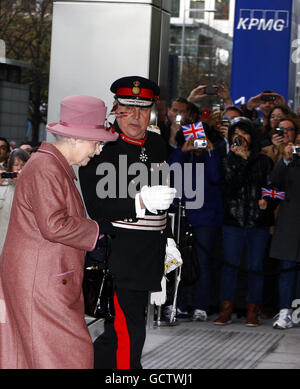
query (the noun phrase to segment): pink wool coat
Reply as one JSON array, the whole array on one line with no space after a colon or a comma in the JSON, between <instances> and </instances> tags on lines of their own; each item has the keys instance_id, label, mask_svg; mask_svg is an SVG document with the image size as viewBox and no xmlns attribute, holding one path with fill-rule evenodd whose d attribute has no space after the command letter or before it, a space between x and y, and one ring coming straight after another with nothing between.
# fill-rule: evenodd
<instances>
[{"instance_id":1,"label":"pink wool coat","mask_svg":"<svg viewBox=\"0 0 300 389\"><path fill-rule=\"evenodd\" d=\"M74 182L75 174L61 153L51 144L44 142L39 151L33 154L21 173L16 186L9 227L0 262L0 368L41 369L70 369L93 368L93 351L92 342L84 318L84 308L82 285L85 251L94 249L99 233L98 224L94 221L86 219L83 203Z\"/></svg>"}]
</instances>

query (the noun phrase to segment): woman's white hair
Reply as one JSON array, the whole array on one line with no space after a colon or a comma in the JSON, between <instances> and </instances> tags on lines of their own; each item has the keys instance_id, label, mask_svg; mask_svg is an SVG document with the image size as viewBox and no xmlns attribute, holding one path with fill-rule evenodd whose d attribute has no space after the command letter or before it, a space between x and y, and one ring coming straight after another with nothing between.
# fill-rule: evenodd
<instances>
[{"instance_id":1,"label":"woman's white hair","mask_svg":"<svg viewBox=\"0 0 300 389\"><path fill-rule=\"evenodd\" d=\"M53 133L54 138L55 136L56 141L61 142L66 142L70 140L70 137L65 136L63 135L55 134Z\"/></svg>"}]
</instances>

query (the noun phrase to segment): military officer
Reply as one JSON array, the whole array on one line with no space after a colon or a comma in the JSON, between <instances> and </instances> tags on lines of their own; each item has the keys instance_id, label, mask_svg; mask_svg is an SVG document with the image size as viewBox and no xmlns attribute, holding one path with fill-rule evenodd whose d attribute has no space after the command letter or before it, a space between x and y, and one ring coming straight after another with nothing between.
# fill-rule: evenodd
<instances>
[{"instance_id":1,"label":"military officer","mask_svg":"<svg viewBox=\"0 0 300 389\"><path fill-rule=\"evenodd\" d=\"M173 239L167 220L167 211L175 196L176 190L163 183L151 186L151 170L165 162L166 158L165 144L160 135L146 130L150 120L151 107L158 100L159 88L152 80L137 76L119 78L111 86L111 90L114 94L115 102L113 110L115 117L114 128L120 135L117 141L107 143L103 148L101 155L94 158L86 167L80 168L79 173L81 188L89 217L102 217L112 222L114 229L109 265L114 281L114 297L115 317L114 324L106 323L105 332L95 341L95 368L141 368L141 356L146 334L145 325L145 309L147 305L149 292L160 292L166 254L166 249L175 254L170 257L177 257L179 264L181 259ZM145 175L142 178L134 173L138 170ZM141 181L146 178L146 185Z\"/></svg>"}]
</instances>

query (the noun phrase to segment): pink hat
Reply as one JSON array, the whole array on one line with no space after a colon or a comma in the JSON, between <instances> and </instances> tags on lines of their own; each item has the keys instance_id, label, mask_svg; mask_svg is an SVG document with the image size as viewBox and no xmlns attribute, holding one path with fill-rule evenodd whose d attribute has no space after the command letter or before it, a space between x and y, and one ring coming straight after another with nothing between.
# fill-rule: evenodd
<instances>
[{"instance_id":1,"label":"pink hat","mask_svg":"<svg viewBox=\"0 0 300 389\"><path fill-rule=\"evenodd\" d=\"M46 129L51 132L56 134L80 139L104 141L115 141L119 135L113 128L109 129L104 126L107 108L102 100L98 98L84 95L76 95L72 96L69 96L63 99L60 106L60 121L58 122L50 123L46 125Z\"/></svg>"}]
</instances>

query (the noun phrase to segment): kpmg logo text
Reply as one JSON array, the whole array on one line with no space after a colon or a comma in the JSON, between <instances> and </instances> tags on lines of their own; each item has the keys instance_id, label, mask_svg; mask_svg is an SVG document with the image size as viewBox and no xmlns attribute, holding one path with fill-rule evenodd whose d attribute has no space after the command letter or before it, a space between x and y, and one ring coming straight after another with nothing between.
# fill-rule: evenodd
<instances>
[{"instance_id":1,"label":"kpmg logo text","mask_svg":"<svg viewBox=\"0 0 300 389\"><path fill-rule=\"evenodd\" d=\"M273 31L280 32L287 28L289 23L289 11L283 10L272 10L250 9L240 9L240 16L237 25L237 30L246 30L269 31Z\"/></svg>"}]
</instances>

